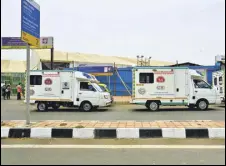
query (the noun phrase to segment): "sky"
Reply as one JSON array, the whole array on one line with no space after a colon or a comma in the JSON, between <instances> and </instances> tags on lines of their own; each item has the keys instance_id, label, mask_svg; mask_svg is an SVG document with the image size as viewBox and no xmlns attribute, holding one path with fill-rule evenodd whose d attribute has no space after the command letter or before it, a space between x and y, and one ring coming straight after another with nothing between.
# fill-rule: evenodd
<instances>
[{"instance_id":1,"label":"sky","mask_svg":"<svg viewBox=\"0 0 226 166\"><path fill-rule=\"evenodd\" d=\"M225 0L34 0L40 5L41 15L41 36L53 36L55 50L70 52L75 52L99 54L109 56L116 56L135 57L138 55L151 56L153 60L159 60L173 62L179 61L179 63L188 62L198 63L204 65L213 65L215 56L225 54ZM20 37L20 24L21 0L1 0L1 37ZM26 60L26 50L2 50L1 59L22 60Z\"/></svg>"}]
</instances>

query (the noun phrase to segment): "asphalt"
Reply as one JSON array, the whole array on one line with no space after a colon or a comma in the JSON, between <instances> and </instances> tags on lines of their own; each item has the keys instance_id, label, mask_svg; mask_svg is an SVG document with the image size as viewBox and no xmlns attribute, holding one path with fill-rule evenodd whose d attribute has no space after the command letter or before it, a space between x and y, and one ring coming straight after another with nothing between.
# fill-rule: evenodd
<instances>
[{"instance_id":1,"label":"asphalt","mask_svg":"<svg viewBox=\"0 0 226 166\"><path fill-rule=\"evenodd\" d=\"M225 165L225 150L203 150L191 149L187 150L165 149L1 149L1 164L4 165L40 165L104 165L155 165L159 164L166 165L183 165L191 165L195 164L200 165Z\"/></svg>"},{"instance_id":2,"label":"asphalt","mask_svg":"<svg viewBox=\"0 0 226 166\"><path fill-rule=\"evenodd\" d=\"M1 164L4 165L30 165L45 165L43 164L52 165L102 165L153 165L161 164L164 165L196 165L225 165L225 149L219 148L220 149L195 148L195 144L199 144L207 146L216 145L225 145L223 140L219 140L191 139L187 140L177 139L160 139L138 140L86 140L64 139L51 139L47 140L25 139L3 139L1 146L8 145L8 146L21 145L21 147L11 148L1 148ZM179 145L181 148L134 148L120 148L120 145ZM75 145L97 145L98 148L70 148ZM20 148L27 145L36 145L36 148ZM44 147L46 145L50 145L57 146L52 148ZM185 145L193 146L188 149L183 147ZM63 146L63 148L57 148L58 145ZM63 145L72 145L68 148ZM119 148L111 148L118 145L119 145ZM98 147L104 145L102 149ZM41 145L40 149L38 145Z\"/></svg>"},{"instance_id":3,"label":"asphalt","mask_svg":"<svg viewBox=\"0 0 226 166\"><path fill-rule=\"evenodd\" d=\"M105 165L153 165L161 164L164 165L171 165L175 164L182 165L191 165L195 164L200 165L225 165L225 149L219 148L220 149L197 148L193 147L194 144L199 144L207 146L216 145L224 145L224 140L219 140L191 139L187 140L175 139L163 139L137 140L88 140L60 139L41 140L29 139L2 139L2 146L7 145L20 145L22 146L26 144L33 145L79 145L107 145L104 148L67 148L68 147L62 148L43 148L37 146L34 148L1 148L1 165L23 165L33 165L37 164L44 165L44 164L51 165L78 165L76 164L85 165ZM114 145L128 145L158 145L156 144L165 145L180 145L181 148L144 148L111 148ZM188 145L192 148L183 148L184 145ZM107 146L111 144L110 148Z\"/></svg>"},{"instance_id":4,"label":"asphalt","mask_svg":"<svg viewBox=\"0 0 226 166\"><path fill-rule=\"evenodd\" d=\"M59 110L51 110L51 109L47 112L37 112L36 106L31 106L31 110L30 113L32 121L51 120L66 120L70 121L91 120L110 121L121 120L131 120L144 121L167 120L225 120L225 105L220 106L210 107L210 110L206 111L190 110L185 107L163 107L157 112L151 112L147 110L144 106L134 105L114 105L103 109L99 109L93 112L83 112L77 109L68 109L62 108ZM26 105L22 101L18 101L14 99L10 100L1 100L1 120L25 120L26 114L25 109L26 111Z\"/></svg>"}]
</instances>

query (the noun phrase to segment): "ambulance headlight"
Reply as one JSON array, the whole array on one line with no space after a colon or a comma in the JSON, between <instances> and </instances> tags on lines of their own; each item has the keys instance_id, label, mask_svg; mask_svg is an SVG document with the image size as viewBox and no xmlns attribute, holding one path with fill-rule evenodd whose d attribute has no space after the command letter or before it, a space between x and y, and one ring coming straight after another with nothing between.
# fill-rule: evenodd
<instances>
[{"instance_id":1,"label":"ambulance headlight","mask_svg":"<svg viewBox=\"0 0 226 166\"><path fill-rule=\"evenodd\" d=\"M108 95L104 95L104 98L107 99L108 99Z\"/></svg>"}]
</instances>

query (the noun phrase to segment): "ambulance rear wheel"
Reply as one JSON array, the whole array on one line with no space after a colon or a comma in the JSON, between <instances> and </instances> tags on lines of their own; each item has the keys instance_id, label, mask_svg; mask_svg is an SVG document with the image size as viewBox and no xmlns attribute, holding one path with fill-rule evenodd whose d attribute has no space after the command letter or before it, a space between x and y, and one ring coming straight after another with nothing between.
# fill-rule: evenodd
<instances>
[{"instance_id":1,"label":"ambulance rear wheel","mask_svg":"<svg viewBox=\"0 0 226 166\"><path fill-rule=\"evenodd\" d=\"M83 102L81 106L81 109L86 112L90 112L93 108L92 104L89 102Z\"/></svg>"},{"instance_id":2,"label":"ambulance rear wheel","mask_svg":"<svg viewBox=\"0 0 226 166\"><path fill-rule=\"evenodd\" d=\"M158 111L159 109L159 103L155 101L151 101L149 105L148 109L152 111Z\"/></svg>"},{"instance_id":3,"label":"ambulance rear wheel","mask_svg":"<svg viewBox=\"0 0 226 166\"><path fill-rule=\"evenodd\" d=\"M39 102L37 106L38 111L42 112L47 111L48 108L47 103L43 102Z\"/></svg>"}]
</instances>

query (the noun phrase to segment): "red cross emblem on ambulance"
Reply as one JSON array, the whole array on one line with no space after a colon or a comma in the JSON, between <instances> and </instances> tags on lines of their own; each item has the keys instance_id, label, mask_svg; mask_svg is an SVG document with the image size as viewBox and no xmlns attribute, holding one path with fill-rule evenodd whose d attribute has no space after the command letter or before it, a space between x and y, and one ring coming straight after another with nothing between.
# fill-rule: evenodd
<instances>
[{"instance_id":1,"label":"red cross emblem on ambulance","mask_svg":"<svg viewBox=\"0 0 226 166\"><path fill-rule=\"evenodd\" d=\"M159 83L161 83L165 82L165 78L162 76L158 76L160 77L157 77L156 81Z\"/></svg>"}]
</instances>

